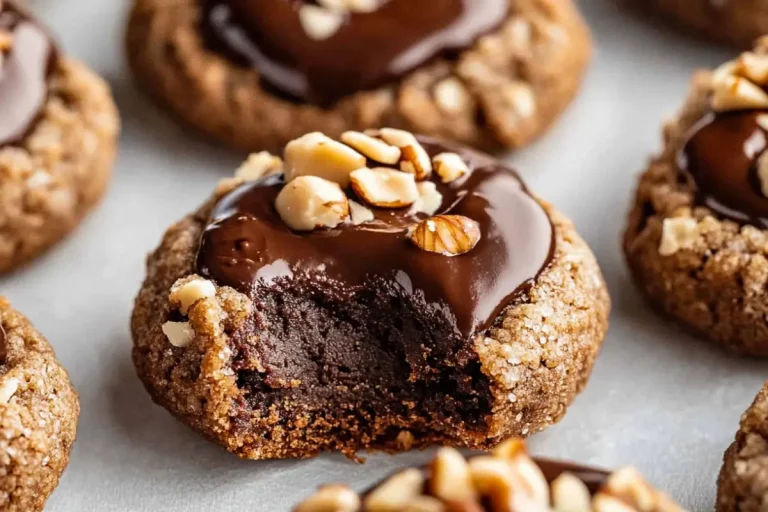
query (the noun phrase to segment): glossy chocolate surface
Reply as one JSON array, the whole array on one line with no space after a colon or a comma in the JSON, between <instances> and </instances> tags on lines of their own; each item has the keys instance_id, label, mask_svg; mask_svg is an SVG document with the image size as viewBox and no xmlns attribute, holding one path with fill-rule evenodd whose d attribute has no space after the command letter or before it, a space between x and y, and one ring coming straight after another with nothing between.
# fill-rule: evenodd
<instances>
[{"instance_id":1,"label":"glossy chocolate surface","mask_svg":"<svg viewBox=\"0 0 768 512\"><path fill-rule=\"evenodd\" d=\"M482 237L475 248L466 254L450 257L425 251L415 246L407 237L408 227L427 216L423 214L410 214L408 209L393 210L373 209L376 221L360 225L345 224L335 229L301 233L292 232L275 212L274 201L283 184L281 175L241 186L222 199L215 208L202 238L197 260L198 273L248 294L257 294L258 286L269 286L277 280L308 279L328 294L345 300L361 290L375 277L402 288L407 295L417 295L454 322L457 333L468 336L486 329L502 309L527 288L552 259L555 247L553 226L546 212L529 193L515 172L488 156L426 138L419 138L431 156L447 150L460 152L473 172L449 184L442 184L433 173L433 179L444 198L438 213L463 215L479 222Z\"/></svg>"},{"instance_id":2,"label":"glossy chocolate surface","mask_svg":"<svg viewBox=\"0 0 768 512\"><path fill-rule=\"evenodd\" d=\"M679 167L686 172L696 185L698 203L708 207L723 217L742 223L747 223L768 229L768 197L762 194L757 172L757 160L768 147L768 133L757 122L758 117L768 112L755 110L710 114L696 125L680 156Z\"/></svg>"},{"instance_id":3,"label":"glossy chocolate surface","mask_svg":"<svg viewBox=\"0 0 768 512\"><path fill-rule=\"evenodd\" d=\"M507 16L509 0L432 0L428 2L408 0L389 0L374 12L347 14L341 28L327 39L315 40L306 34L300 22L299 9L305 2L297 0L201 0L204 6L204 33L210 46L235 58L239 63L256 67L265 85L281 94L298 100L321 105L329 105L347 95L395 81L407 73L440 56L452 56L471 45L482 35L499 26Z\"/></svg>"},{"instance_id":4,"label":"glossy chocolate surface","mask_svg":"<svg viewBox=\"0 0 768 512\"><path fill-rule=\"evenodd\" d=\"M45 103L48 92L48 76L52 69L56 58L56 51L54 43L45 29L30 17L25 8L19 6L16 1L4 0L0 9L0 32L7 33L13 38L9 48L0 52L0 146L19 142L29 131L36 121Z\"/></svg>"},{"instance_id":5,"label":"glossy chocolate surface","mask_svg":"<svg viewBox=\"0 0 768 512\"><path fill-rule=\"evenodd\" d=\"M607 471L577 464L567 462L538 458L533 459L542 471L548 482L552 482L564 473L571 473L585 483L590 492L594 495L604 485L611 474Z\"/></svg>"}]
</instances>

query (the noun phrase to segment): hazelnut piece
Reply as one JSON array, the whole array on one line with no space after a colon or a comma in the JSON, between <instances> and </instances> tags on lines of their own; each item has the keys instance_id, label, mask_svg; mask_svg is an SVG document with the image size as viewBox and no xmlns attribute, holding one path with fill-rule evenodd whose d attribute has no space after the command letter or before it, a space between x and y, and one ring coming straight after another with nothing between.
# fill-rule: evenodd
<instances>
[{"instance_id":1,"label":"hazelnut piece","mask_svg":"<svg viewBox=\"0 0 768 512\"><path fill-rule=\"evenodd\" d=\"M371 169L363 168L352 172L350 176L352 188L357 195L367 203L377 207L386 208L402 208L412 204L420 197L413 175L387 168L377 168Z\"/></svg>"},{"instance_id":2,"label":"hazelnut piece","mask_svg":"<svg viewBox=\"0 0 768 512\"><path fill-rule=\"evenodd\" d=\"M285 149L285 178L287 183L300 176L316 176L339 184L342 188L346 188L349 184L351 172L366 165L365 157L350 147L334 140L319 132L314 132L305 135L288 143Z\"/></svg>"},{"instance_id":3,"label":"hazelnut piece","mask_svg":"<svg viewBox=\"0 0 768 512\"><path fill-rule=\"evenodd\" d=\"M333 228L345 221L349 215L349 205L346 196L338 184L316 176L300 176L285 185L278 195L275 201L275 207L284 222L292 229L298 231L311 231L317 228Z\"/></svg>"},{"instance_id":4,"label":"hazelnut piece","mask_svg":"<svg viewBox=\"0 0 768 512\"><path fill-rule=\"evenodd\" d=\"M432 163L426 151L413 134L406 131L389 128L382 128L378 133L381 138L386 142L401 149L400 169L415 176L416 180L421 181L429 177L432 171Z\"/></svg>"},{"instance_id":5,"label":"hazelnut piece","mask_svg":"<svg viewBox=\"0 0 768 512\"><path fill-rule=\"evenodd\" d=\"M398 147L390 145L382 140L361 132L351 131L347 131L341 135L341 140L370 159L384 164L388 164L392 165L397 164L401 156L401 151Z\"/></svg>"},{"instance_id":6,"label":"hazelnut piece","mask_svg":"<svg viewBox=\"0 0 768 512\"><path fill-rule=\"evenodd\" d=\"M445 152L437 155L432 160L435 171L441 179L443 183L449 183L464 176L470 172L469 168L459 154L450 152Z\"/></svg>"},{"instance_id":7,"label":"hazelnut piece","mask_svg":"<svg viewBox=\"0 0 768 512\"><path fill-rule=\"evenodd\" d=\"M420 222L409 234L410 240L423 250L449 256L457 256L472 250L481 238L480 228L476 221L460 215L438 215Z\"/></svg>"}]
</instances>

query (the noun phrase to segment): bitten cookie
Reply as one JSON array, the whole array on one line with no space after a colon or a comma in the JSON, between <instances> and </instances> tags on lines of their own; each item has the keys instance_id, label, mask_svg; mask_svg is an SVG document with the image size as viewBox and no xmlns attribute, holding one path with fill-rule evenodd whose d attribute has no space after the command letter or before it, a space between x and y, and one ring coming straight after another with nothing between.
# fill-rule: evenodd
<instances>
[{"instance_id":1,"label":"bitten cookie","mask_svg":"<svg viewBox=\"0 0 768 512\"><path fill-rule=\"evenodd\" d=\"M385 125L458 140L475 146L494 149L523 146L546 130L576 95L592 50L588 30L571 0L493 0L425 2L406 0L325 0L318 2L286 0L135 0L126 36L129 62L140 85L181 120L227 145L251 151L280 151L287 142L307 132L320 131L337 138L344 130L358 130Z\"/></svg>"},{"instance_id":2,"label":"bitten cookie","mask_svg":"<svg viewBox=\"0 0 768 512\"><path fill-rule=\"evenodd\" d=\"M679 116L665 126L663 153L651 161L649 169L641 176L624 241L625 253L637 285L657 308L706 337L736 352L759 356L768 356L768 302L765 291L768 275L768 131L768 39L762 39L754 51L742 54L737 60L727 63L714 72L700 72L694 78L691 93Z\"/></svg>"},{"instance_id":3,"label":"bitten cookie","mask_svg":"<svg viewBox=\"0 0 768 512\"><path fill-rule=\"evenodd\" d=\"M82 65L61 54L48 34L16 0L0 1L0 141L0 273L9 271L33 258L68 234L103 195L110 175L119 127L118 115L107 86L103 81Z\"/></svg>"},{"instance_id":4,"label":"bitten cookie","mask_svg":"<svg viewBox=\"0 0 768 512\"><path fill-rule=\"evenodd\" d=\"M768 1L762 0L639 0L643 7L648 7L658 12L682 26L687 27L711 39L728 43L744 48L750 48L757 39L768 32Z\"/></svg>"},{"instance_id":5,"label":"bitten cookie","mask_svg":"<svg viewBox=\"0 0 768 512\"><path fill-rule=\"evenodd\" d=\"M225 181L199 210L171 227L148 261L147 277L138 296L132 318L133 356L139 375L153 399L183 421L240 456L255 459L312 456L323 450L339 450L352 457L358 449L402 450L438 443L477 448L491 447L508 437L533 433L559 420L576 394L584 388L607 328L609 298L595 258L567 219L529 193L515 172L488 156L447 142L388 128L367 132L345 132L341 143L316 131L287 144L284 161L267 153L253 154L233 180Z\"/></svg>"},{"instance_id":6,"label":"bitten cookie","mask_svg":"<svg viewBox=\"0 0 768 512\"><path fill-rule=\"evenodd\" d=\"M661 492L652 486L633 468L627 467L612 473L576 464L543 459L535 459L529 456L522 441L515 439L504 442L491 453L466 459L453 448L441 448L430 463L423 467L403 469L363 493L358 493L344 485L334 484L321 487L316 493L294 508L294 512L325 512L331 510L341 512L445 512L455 510L479 512L535 511L604 512L683 512L682 508Z\"/></svg>"},{"instance_id":7,"label":"bitten cookie","mask_svg":"<svg viewBox=\"0 0 768 512\"><path fill-rule=\"evenodd\" d=\"M768 432L768 381L758 394L752 404L742 416L736 439L724 454L724 463L719 476L718 483L717 512L763 512L768 504Z\"/></svg>"},{"instance_id":8,"label":"bitten cookie","mask_svg":"<svg viewBox=\"0 0 768 512\"><path fill-rule=\"evenodd\" d=\"M75 440L79 408L78 396L72 386L66 371L62 367L48 342L40 335L23 315L13 310L7 300L0 296L0 433L0 509L9 512L28 512L41 511L48 497L58 484L60 476L68 464L70 450Z\"/></svg>"}]
</instances>

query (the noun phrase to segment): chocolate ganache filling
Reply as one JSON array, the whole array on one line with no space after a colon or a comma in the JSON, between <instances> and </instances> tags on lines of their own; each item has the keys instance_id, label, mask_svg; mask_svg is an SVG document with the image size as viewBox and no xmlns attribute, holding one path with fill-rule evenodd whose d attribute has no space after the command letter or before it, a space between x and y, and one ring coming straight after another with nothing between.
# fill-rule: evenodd
<instances>
[{"instance_id":1,"label":"chocolate ganache filling","mask_svg":"<svg viewBox=\"0 0 768 512\"><path fill-rule=\"evenodd\" d=\"M768 134L758 121L759 116L767 116L768 110L750 110L708 114L693 129L679 156L679 167L695 183L697 203L707 207L724 217L742 223L747 223L768 229L768 198L762 192L757 170L758 160L768 148Z\"/></svg>"},{"instance_id":2,"label":"chocolate ganache filling","mask_svg":"<svg viewBox=\"0 0 768 512\"><path fill-rule=\"evenodd\" d=\"M35 123L45 103L48 92L48 77L54 67L56 59L55 45L46 30L31 17L26 10L15 1L7 0L0 2L0 36L9 41L0 45L0 146L17 143L25 137Z\"/></svg>"},{"instance_id":3,"label":"chocolate ganache filling","mask_svg":"<svg viewBox=\"0 0 768 512\"><path fill-rule=\"evenodd\" d=\"M283 185L282 175L273 176L240 187L222 199L215 207L202 237L197 263L198 273L256 298L259 288L284 285L289 281L301 282L343 303L379 282L398 289L403 296L418 302L453 326L453 330L466 338L488 329L500 311L527 288L552 259L554 248L554 229L546 212L530 194L515 172L488 156L421 136L419 140L431 156L447 151L458 152L472 171L463 178L444 184L436 176L432 178L443 198L438 214L462 215L479 222L481 237L476 247L465 255L450 257L421 250L407 240L408 228L428 215L410 214L408 209L372 209L376 220L360 225L344 224L335 229L298 233L290 231L274 208L275 199Z\"/></svg>"},{"instance_id":4,"label":"chocolate ganache filling","mask_svg":"<svg viewBox=\"0 0 768 512\"><path fill-rule=\"evenodd\" d=\"M388 0L372 12L349 12L344 14L340 27L326 39L311 38L302 27L299 10L309 2L298 0L200 0L204 6L203 31L210 47L235 58L237 62L257 69L263 82L268 88L293 99L325 106L358 91L372 89L396 80L437 57L452 57L473 44L478 38L499 26L507 16L510 0L432 0L428 1Z\"/></svg>"}]
</instances>

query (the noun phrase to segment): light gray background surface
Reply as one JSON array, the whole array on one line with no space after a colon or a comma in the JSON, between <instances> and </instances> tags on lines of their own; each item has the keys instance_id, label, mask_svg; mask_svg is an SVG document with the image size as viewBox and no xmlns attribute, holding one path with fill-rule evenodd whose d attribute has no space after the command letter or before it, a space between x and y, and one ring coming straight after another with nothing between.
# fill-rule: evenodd
<instances>
[{"instance_id":1,"label":"light gray background surface","mask_svg":"<svg viewBox=\"0 0 768 512\"><path fill-rule=\"evenodd\" d=\"M144 255L157 244L165 227L201 203L220 177L230 175L243 156L212 147L176 126L135 90L125 65L122 41L128 0L31 0L32 4L53 28L68 51L89 64L110 81L125 124L113 183L104 203L73 236L30 267L0 281L0 290L51 340L81 396L82 414L71 463L47 508L50 512L129 511L284 511L323 481L348 480L360 488L404 464L425 459L426 455L372 456L366 465L355 465L334 454L310 461L244 462L196 436L151 402L134 373L129 356L131 344L128 325L133 298L144 275ZM611 330L588 387L560 424L531 439L533 452L607 466L634 464L691 510L712 510L721 455L733 438L740 416L768 375L768 364L730 357L652 315L629 282L618 242L636 175L660 143L660 124L680 106L694 68L715 65L729 57L729 51L684 37L615 6L614 0L581 0L595 35L596 55L581 96L553 131L532 147L511 157L532 188L573 218L599 258L614 300Z\"/></svg>"}]
</instances>

